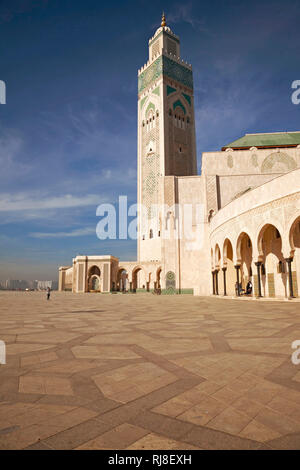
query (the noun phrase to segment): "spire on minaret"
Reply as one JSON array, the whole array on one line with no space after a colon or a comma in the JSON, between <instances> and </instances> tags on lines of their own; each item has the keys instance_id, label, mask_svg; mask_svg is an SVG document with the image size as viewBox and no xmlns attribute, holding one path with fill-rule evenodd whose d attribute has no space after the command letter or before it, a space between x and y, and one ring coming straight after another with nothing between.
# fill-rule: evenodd
<instances>
[{"instance_id":1,"label":"spire on minaret","mask_svg":"<svg viewBox=\"0 0 300 470\"><path fill-rule=\"evenodd\" d=\"M166 22L165 13L163 12L162 16L161 27L165 27L166 26Z\"/></svg>"}]
</instances>

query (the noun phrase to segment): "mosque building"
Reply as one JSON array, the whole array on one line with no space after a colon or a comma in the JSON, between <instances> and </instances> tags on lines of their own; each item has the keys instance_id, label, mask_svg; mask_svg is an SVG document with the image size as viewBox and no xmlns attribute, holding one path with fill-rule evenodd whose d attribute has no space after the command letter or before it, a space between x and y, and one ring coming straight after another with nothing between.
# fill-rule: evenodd
<instances>
[{"instance_id":1,"label":"mosque building","mask_svg":"<svg viewBox=\"0 0 300 470\"><path fill-rule=\"evenodd\" d=\"M220 151L203 153L201 175L197 175L197 166L192 66L180 58L180 38L167 26L164 14L161 25L149 41L149 57L147 62L138 72L138 206L138 232L137 261L124 262L113 256L102 255L74 257L72 266L59 267L59 290L71 290L75 293L125 291L158 291L164 294L181 294L233 296L243 295L250 279L252 286L250 296L289 299L297 297L300 278L300 132L282 132L259 134L247 134L223 147Z\"/></svg>"}]
</instances>

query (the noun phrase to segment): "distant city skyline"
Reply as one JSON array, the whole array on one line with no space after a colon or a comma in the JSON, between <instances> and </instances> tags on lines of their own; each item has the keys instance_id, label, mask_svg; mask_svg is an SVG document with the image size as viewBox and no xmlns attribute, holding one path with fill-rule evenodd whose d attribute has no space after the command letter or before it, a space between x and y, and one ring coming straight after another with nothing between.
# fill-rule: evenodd
<instances>
[{"instance_id":1,"label":"distant city skyline","mask_svg":"<svg viewBox=\"0 0 300 470\"><path fill-rule=\"evenodd\" d=\"M151 2L140 1L103 3L96 1L39 0L23 2L15 0L4 0L0 6L0 40L2 44L0 78L6 85L6 104L0 104L0 279L57 279L57 266L68 265L77 254L113 254L127 260L136 259L136 242L132 240L99 241L96 236L96 207L103 202L115 203L120 195L127 195L129 204L136 202L136 122L137 70L147 61L148 41L160 23L162 3L155 0ZM300 105L292 103L292 83L300 78L298 57L300 38L299 24L300 2L287 0L284 5L279 1L212 1L180 3L166 0L163 5L168 23L181 40L181 57L193 64L195 100L198 167L200 172L202 151L215 151L246 133L299 130Z\"/></svg>"},{"instance_id":2,"label":"distant city skyline","mask_svg":"<svg viewBox=\"0 0 300 470\"><path fill-rule=\"evenodd\" d=\"M44 290L48 288L49 286L52 290L56 290L58 287L58 281L56 280L35 280L13 279L7 279L5 280L0 280L0 287L1 289L12 290L24 290L28 288L34 289L37 290Z\"/></svg>"}]
</instances>

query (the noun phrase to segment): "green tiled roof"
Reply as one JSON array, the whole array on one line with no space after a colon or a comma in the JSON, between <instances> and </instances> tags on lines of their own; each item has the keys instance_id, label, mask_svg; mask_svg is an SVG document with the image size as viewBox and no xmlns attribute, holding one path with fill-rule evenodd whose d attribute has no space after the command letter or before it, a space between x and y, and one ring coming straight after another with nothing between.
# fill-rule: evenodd
<instances>
[{"instance_id":1,"label":"green tiled roof","mask_svg":"<svg viewBox=\"0 0 300 470\"><path fill-rule=\"evenodd\" d=\"M223 147L223 149L230 148L236 148L265 147L288 146L295 146L300 144L300 131L295 132L278 132L274 133L254 134L248 134L234 141Z\"/></svg>"}]
</instances>

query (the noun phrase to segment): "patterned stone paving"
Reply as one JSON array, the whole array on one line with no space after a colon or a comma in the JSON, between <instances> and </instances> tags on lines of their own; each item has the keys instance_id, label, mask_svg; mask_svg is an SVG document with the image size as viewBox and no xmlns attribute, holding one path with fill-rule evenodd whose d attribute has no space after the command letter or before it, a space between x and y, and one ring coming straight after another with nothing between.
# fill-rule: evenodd
<instances>
[{"instance_id":1,"label":"patterned stone paving","mask_svg":"<svg viewBox=\"0 0 300 470\"><path fill-rule=\"evenodd\" d=\"M5 341L7 346L7 365L0 365L0 449L278 449L300 449L300 367L291 363L291 342L300 338L300 304L296 302L262 302L183 296L155 296L151 294L120 294L112 295L53 293L48 303L44 293L0 292L0 339Z\"/></svg>"}]
</instances>

